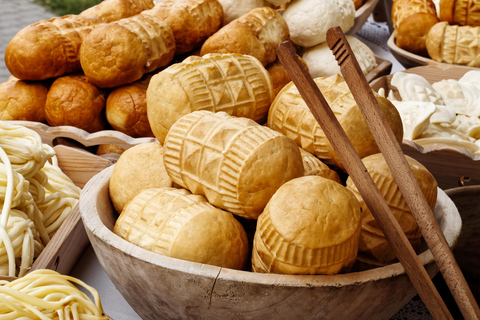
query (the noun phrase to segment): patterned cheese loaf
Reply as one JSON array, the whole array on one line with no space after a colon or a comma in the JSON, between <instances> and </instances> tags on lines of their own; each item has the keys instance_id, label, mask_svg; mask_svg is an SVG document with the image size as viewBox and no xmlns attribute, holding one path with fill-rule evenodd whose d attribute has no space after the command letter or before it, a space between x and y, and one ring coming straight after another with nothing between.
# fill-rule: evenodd
<instances>
[{"instance_id":1,"label":"patterned cheese loaf","mask_svg":"<svg viewBox=\"0 0 480 320\"><path fill-rule=\"evenodd\" d=\"M291 82L280 91L270 108L267 123L269 127L286 135L296 142L298 146L315 155L327 164L332 165L337 169L344 170L344 167L325 134L310 111L295 85ZM343 77L337 74L326 78L322 77L315 78L314 80L335 114L338 120L361 158L380 151L362 115L360 110ZM403 127L400 115L394 105L387 99L377 95L376 97L399 143L403 140Z\"/></svg>"},{"instance_id":2,"label":"patterned cheese loaf","mask_svg":"<svg viewBox=\"0 0 480 320\"><path fill-rule=\"evenodd\" d=\"M150 125L155 136L162 143L170 127L182 116L197 110L207 110L215 112L224 111L231 115L250 118L258 122L266 121L269 107L274 98L274 90L270 76L259 60L251 56L238 54L208 54L202 57L191 56L182 62L170 66L152 77L147 89L147 114Z\"/></svg>"},{"instance_id":3,"label":"patterned cheese loaf","mask_svg":"<svg viewBox=\"0 0 480 320\"><path fill-rule=\"evenodd\" d=\"M465 65L471 67L480 67L480 52L479 48L480 34L480 27L450 25L446 22L439 22L431 28L427 36L426 44L429 56L434 60L447 63Z\"/></svg>"},{"instance_id":4,"label":"patterned cheese loaf","mask_svg":"<svg viewBox=\"0 0 480 320\"><path fill-rule=\"evenodd\" d=\"M260 125L250 119L230 116L224 112L214 113L210 111L196 111L180 118L170 129L164 143L164 161L166 170L173 182L189 190L193 193L204 195L211 204L245 218L256 219L263 209L270 198L282 184L294 178L303 176L304 170L302 159L298 146L289 138L265 126Z\"/></svg>"},{"instance_id":5,"label":"patterned cheese loaf","mask_svg":"<svg viewBox=\"0 0 480 320\"><path fill-rule=\"evenodd\" d=\"M464 26L468 25L471 26L480 26L480 9L479 11L480 4L480 0L440 0L439 5L439 16L441 21L445 21L452 25L458 24Z\"/></svg>"}]
</instances>

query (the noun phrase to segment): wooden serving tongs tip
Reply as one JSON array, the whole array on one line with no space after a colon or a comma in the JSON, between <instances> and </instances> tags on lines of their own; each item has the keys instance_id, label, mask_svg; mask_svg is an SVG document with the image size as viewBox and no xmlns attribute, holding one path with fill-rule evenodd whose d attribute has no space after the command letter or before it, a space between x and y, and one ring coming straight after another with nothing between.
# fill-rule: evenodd
<instances>
[{"instance_id":1,"label":"wooden serving tongs tip","mask_svg":"<svg viewBox=\"0 0 480 320\"><path fill-rule=\"evenodd\" d=\"M327 31L327 43L339 65L343 76L364 117L371 132L391 171L404 198L420 228L423 236L461 312L465 319L480 319L480 310L433 214L393 133L352 51L340 27L333 27ZM334 114L311 76L298 59L295 49L290 41L284 41L278 48L278 57L342 162L398 258L422 300L435 319L453 319L449 311L398 222L394 216Z\"/></svg>"}]
</instances>

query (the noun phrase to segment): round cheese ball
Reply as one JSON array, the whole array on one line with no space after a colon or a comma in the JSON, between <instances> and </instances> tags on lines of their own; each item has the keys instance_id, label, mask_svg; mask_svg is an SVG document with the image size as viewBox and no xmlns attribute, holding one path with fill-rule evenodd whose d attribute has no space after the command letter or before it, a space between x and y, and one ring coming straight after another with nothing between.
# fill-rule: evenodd
<instances>
[{"instance_id":1,"label":"round cheese ball","mask_svg":"<svg viewBox=\"0 0 480 320\"><path fill-rule=\"evenodd\" d=\"M119 214L125 205L135 194L144 189L159 187L172 187L173 183L166 171L163 160L164 148L159 142L150 142L134 146L128 149L121 154L113 169L109 184L110 198L115 209Z\"/></svg>"},{"instance_id":2,"label":"round cheese ball","mask_svg":"<svg viewBox=\"0 0 480 320\"><path fill-rule=\"evenodd\" d=\"M300 46L305 47L311 47L326 41L326 34L329 28L339 26L345 34L354 25L355 13L355 7L352 0L292 0L287 6L283 13L283 17L287 23L290 33L291 41Z\"/></svg>"},{"instance_id":3,"label":"round cheese ball","mask_svg":"<svg viewBox=\"0 0 480 320\"><path fill-rule=\"evenodd\" d=\"M317 176L305 176L290 181L281 186L270 200L265 209L258 219L253 245L252 260L252 270L256 272L290 274L334 274L349 270L355 261L357 254L360 231L361 211L359 203L351 191L342 185L329 179Z\"/></svg>"},{"instance_id":4,"label":"round cheese ball","mask_svg":"<svg viewBox=\"0 0 480 320\"><path fill-rule=\"evenodd\" d=\"M258 7L271 6L266 0L244 0L240 1L236 0L218 0L222 4L224 15L223 26L253 9Z\"/></svg>"},{"instance_id":5,"label":"round cheese ball","mask_svg":"<svg viewBox=\"0 0 480 320\"><path fill-rule=\"evenodd\" d=\"M308 70L313 78L320 77L327 77L336 74L342 74L339 66L331 50L328 46L326 42L309 48L305 50L302 56L303 59L308 66ZM371 49L364 43L358 39L349 35L345 35L346 38L359 64L363 74L366 74L377 66L375 55Z\"/></svg>"},{"instance_id":6,"label":"round cheese ball","mask_svg":"<svg viewBox=\"0 0 480 320\"><path fill-rule=\"evenodd\" d=\"M202 195L194 195L185 189L165 188L151 188L139 192L125 207L115 224L114 233L128 241L147 250L171 257L196 262L234 269L244 269L250 252L246 233L242 226L231 213L212 206Z\"/></svg>"}]
</instances>

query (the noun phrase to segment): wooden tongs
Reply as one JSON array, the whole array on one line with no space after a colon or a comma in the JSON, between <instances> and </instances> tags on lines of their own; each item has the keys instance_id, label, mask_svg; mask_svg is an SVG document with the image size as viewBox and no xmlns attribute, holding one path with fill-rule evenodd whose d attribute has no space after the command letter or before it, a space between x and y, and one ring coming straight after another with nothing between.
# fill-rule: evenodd
<instances>
[{"instance_id":1,"label":"wooden tongs","mask_svg":"<svg viewBox=\"0 0 480 320\"><path fill-rule=\"evenodd\" d=\"M462 273L429 206L385 117L340 27L333 27L327 31L327 43L334 54L343 76L349 87L382 153L405 200L421 230L423 236L461 312L465 319L480 319L480 310ZM301 64L291 43L287 40L278 47L278 57L309 108L329 140L373 215L422 300L435 319L452 319L452 316L414 250L344 131L331 109L307 70Z\"/></svg>"}]
</instances>

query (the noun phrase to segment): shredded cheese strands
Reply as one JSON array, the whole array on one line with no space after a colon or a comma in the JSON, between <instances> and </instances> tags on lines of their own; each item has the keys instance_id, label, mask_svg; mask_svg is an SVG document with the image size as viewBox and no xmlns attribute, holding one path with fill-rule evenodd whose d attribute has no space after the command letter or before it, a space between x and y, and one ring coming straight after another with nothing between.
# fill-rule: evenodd
<instances>
[{"instance_id":1,"label":"shredded cheese strands","mask_svg":"<svg viewBox=\"0 0 480 320\"><path fill-rule=\"evenodd\" d=\"M55 232L72 210L79 198L80 190L59 168L54 149L42 142L40 135L30 129L0 121L0 185L0 200L3 204L0 216L0 275L16 276L21 277L27 273L33 262L50 240ZM53 164L48 163L51 158Z\"/></svg>"},{"instance_id":2,"label":"shredded cheese strands","mask_svg":"<svg viewBox=\"0 0 480 320\"><path fill-rule=\"evenodd\" d=\"M63 275L51 270L42 269L33 271L23 277L10 282L6 281L0 281L0 320L15 319L30 319L34 318L43 319L108 319L104 314L98 293L94 288L75 278L70 276ZM94 300L92 301L89 296L80 290L75 284L83 287L90 293Z\"/></svg>"}]
</instances>

